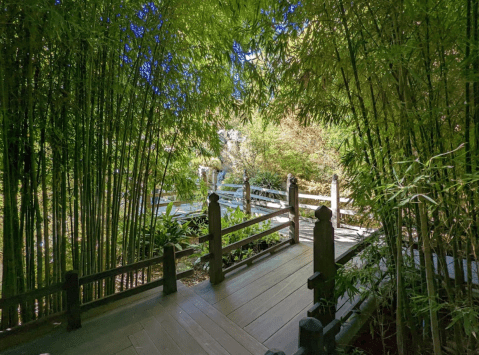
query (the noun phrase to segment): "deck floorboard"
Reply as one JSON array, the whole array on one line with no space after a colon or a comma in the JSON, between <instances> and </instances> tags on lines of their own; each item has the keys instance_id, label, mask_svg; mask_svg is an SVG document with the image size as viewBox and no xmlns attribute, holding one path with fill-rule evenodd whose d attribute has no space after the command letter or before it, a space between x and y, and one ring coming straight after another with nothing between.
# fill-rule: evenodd
<instances>
[{"instance_id":1,"label":"deck floorboard","mask_svg":"<svg viewBox=\"0 0 479 355\"><path fill-rule=\"evenodd\" d=\"M313 258L311 247L305 244L296 244L288 247L274 254L228 274L222 283L213 286L207 281L189 289L178 281L178 292L164 296L161 287L149 291L148 296L134 300L129 304L123 300L117 308L110 304L107 313L84 321L82 328L72 332L60 330L23 346L7 350L4 355L40 353L62 354L125 355L157 354L166 355L264 355L268 349L277 348L292 354L297 348L299 320L305 316L312 303L313 292L307 289L307 278L313 274L312 262ZM349 308L338 308L338 314ZM347 302L345 297L341 302Z\"/></svg>"}]
</instances>

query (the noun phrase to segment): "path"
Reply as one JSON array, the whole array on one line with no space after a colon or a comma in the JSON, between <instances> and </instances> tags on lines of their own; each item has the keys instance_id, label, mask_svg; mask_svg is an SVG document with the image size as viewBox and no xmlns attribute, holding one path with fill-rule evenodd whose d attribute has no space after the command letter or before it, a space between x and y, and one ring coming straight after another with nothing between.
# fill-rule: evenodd
<instances>
[{"instance_id":1,"label":"path","mask_svg":"<svg viewBox=\"0 0 479 355\"><path fill-rule=\"evenodd\" d=\"M302 243L281 249L272 256L258 260L251 266L245 266L226 276L225 281L214 286L207 281L188 289L178 281L178 292L164 297L160 287L109 305L95 311L109 313L83 321L83 328L67 333L63 325L47 335L32 342L6 351L2 355L39 354L84 354L101 355L106 354L129 355L143 354L154 355L227 354L244 355L262 355L270 348L281 348L288 354L297 349L298 321L304 317L313 300L313 292L306 287L307 278L312 275L312 248ZM337 316L344 314L349 308L347 303L338 310Z\"/></svg>"}]
</instances>

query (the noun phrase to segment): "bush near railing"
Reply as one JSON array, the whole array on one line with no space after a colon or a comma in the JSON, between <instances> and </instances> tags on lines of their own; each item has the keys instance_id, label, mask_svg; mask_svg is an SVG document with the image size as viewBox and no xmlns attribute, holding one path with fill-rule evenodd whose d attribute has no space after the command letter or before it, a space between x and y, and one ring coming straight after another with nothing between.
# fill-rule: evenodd
<instances>
[{"instance_id":1,"label":"bush near railing","mask_svg":"<svg viewBox=\"0 0 479 355\"><path fill-rule=\"evenodd\" d=\"M218 194L213 192L209 195L208 214L208 234L199 238L200 243L209 242L209 253L200 258L204 262L209 261L209 269L210 281L214 284L220 283L224 279L224 275L256 259L274 251L285 245L299 242L299 238L298 189L295 178L292 178L292 182L289 191L289 200L290 206L268 214L248 220L230 227L223 228L221 218L221 214ZM276 232L284 228L289 228L289 238L257 254L223 269L223 255ZM289 213L289 221L272 228L253 235L225 246L223 246L223 236L236 232L286 213Z\"/></svg>"}]
</instances>

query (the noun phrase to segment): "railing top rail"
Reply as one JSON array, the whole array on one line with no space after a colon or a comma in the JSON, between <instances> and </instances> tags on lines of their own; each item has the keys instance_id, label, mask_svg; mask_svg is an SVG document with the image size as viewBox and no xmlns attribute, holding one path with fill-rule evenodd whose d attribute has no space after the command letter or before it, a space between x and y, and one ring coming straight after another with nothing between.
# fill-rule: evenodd
<instances>
[{"instance_id":1,"label":"railing top rail","mask_svg":"<svg viewBox=\"0 0 479 355\"><path fill-rule=\"evenodd\" d=\"M259 186L255 186L253 185L249 187L251 188L249 189L263 192L267 192L282 195L287 196L287 192L285 191L276 190L264 188Z\"/></svg>"},{"instance_id":2,"label":"railing top rail","mask_svg":"<svg viewBox=\"0 0 479 355\"><path fill-rule=\"evenodd\" d=\"M368 237L359 243L355 245L339 256L335 259L335 263L340 265L344 265L372 243L374 237Z\"/></svg>"},{"instance_id":3,"label":"railing top rail","mask_svg":"<svg viewBox=\"0 0 479 355\"><path fill-rule=\"evenodd\" d=\"M237 184L217 184L218 189L220 187L226 187L239 188L243 187L243 185Z\"/></svg>"},{"instance_id":4,"label":"railing top rail","mask_svg":"<svg viewBox=\"0 0 479 355\"><path fill-rule=\"evenodd\" d=\"M83 285L92 282L101 280L105 278L114 276L146 267L159 263L163 261L163 256L158 256L160 257L155 257L147 260L143 260L138 262L122 266L101 272L95 274L83 276L79 280L80 285Z\"/></svg>"},{"instance_id":5,"label":"railing top rail","mask_svg":"<svg viewBox=\"0 0 479 355\"><path fill-rule=\"evenodd\" d=\"M53 294L57 292L63 291L64 282L60 282L62 283L58 283L42 288L33 290L6 298L0 298L0 309L6 308L12 306L18 305L18 304L27 300L28 299L34 299L39 298Z\"/></svg>"},{"instance_id":6,"label":"railing top rail","mask_svg":"<svg viewBox=\"0 0 479 355\"><path fill-rule=\"evenodd\" d=\"M285 228L289 227L292 223L291 221L288 221L264 231L246 238L234 243L232 243L224 247L223 246L222 253L224 254L228 253L245 245L256 240L268 235Z\"/></svg>"},{"instance_id":7,"label":"railing top rail","mask_svg":"<svg viewBox=\"0 0 479 355\"><path fill-rule=\"evenodd\" d=\"M288 212L292 211L293 207L289 205L289 207L284 208L274 212L249 220L227 228L221 230L221 234L222 236L239 230L247 227L261 222L275 217Z\"/></svg>"}]
</instances>

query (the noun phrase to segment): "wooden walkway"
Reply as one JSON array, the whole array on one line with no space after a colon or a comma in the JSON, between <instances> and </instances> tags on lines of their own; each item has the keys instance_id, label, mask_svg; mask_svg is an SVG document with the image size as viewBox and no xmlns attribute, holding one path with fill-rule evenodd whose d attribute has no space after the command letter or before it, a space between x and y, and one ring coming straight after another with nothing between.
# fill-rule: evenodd
<instances>
[{"instance_id":1,"label":"wooden walkway","mask_svg":"<svg viewBox=\"0 0 479 355\"><path fill-rule=\"evenodd\" d=\"M207 281L192 288L188 288L178 282L178 292L167 296L162 296L161 287L143 293L140 298L127 299L110 305L108 313L84 321L81 329L67 333L63 325L49 334L30 343L8 350L1 354L122 354L165 354L169 355L210 354L228 354L263 355L269 348L278 348L291 355L297 348L298 324L312 304L313 294L306 286L307 278L313 274L312 261L312 248L305 244L298 244L284 249L269 257L256 262L251 266L242 268L227 276L224 282L214 286ZM339 309L337 317L346 312L347 305Z\"/></svg>"}]
</instances>

